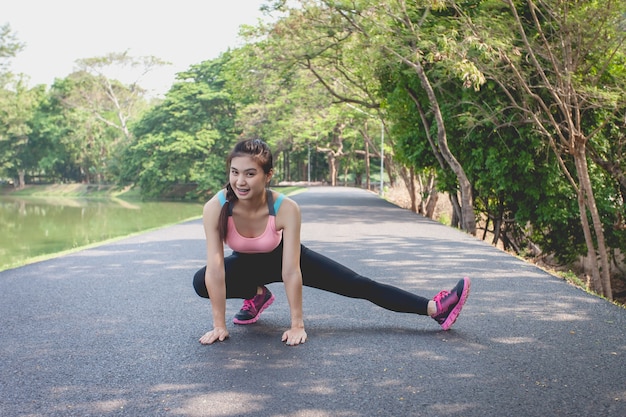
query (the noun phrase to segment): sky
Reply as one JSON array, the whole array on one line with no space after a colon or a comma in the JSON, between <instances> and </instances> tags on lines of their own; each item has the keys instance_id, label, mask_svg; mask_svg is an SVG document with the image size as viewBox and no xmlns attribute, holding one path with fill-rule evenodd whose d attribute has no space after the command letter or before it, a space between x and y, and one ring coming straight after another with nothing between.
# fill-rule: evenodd
<instances>
[{"instance_id":1,"label":"sky","mask_svg":"<svg viewBox=\"0 0 626 417\"><path fill-rule=\"evenodd\" d=\"M259 9L264 0L106 0L6 0L0 7L0 26L8 23L19 41L27 45L11 62L11 72L27 74L30 87L40 84L51 85L55 78L64 78L75 70L75 60L103 56L107 54L127 51L130 56L154 56L173 64L148 73L138 82L153 96L163 95L175 81L175 74L188 69L190 65L215 58L228 49L242 44L238 34L241 24L255 25L263 16ZM125 79L123 74L116 78L124 82L132 82L138 77L136 72Z\"/></svg>"}]
</instances>

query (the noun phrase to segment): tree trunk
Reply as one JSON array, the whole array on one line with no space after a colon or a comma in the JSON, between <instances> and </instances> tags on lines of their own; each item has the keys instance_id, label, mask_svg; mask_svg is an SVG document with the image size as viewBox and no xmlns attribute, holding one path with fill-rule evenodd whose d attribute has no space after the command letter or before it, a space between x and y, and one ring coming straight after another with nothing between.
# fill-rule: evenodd
<instances>
[{"instance_id":1,"label":"tree trunk","mask_svg":"<svg viewBox=\"0 0 626 417\"><path fill-rule=\"evenodd\" d=\"M334 154L335 153L329 152L328 154L328 158L331 187L332 185L333 187L337 185L337 167L336 158Z\"/></svg>"},{"instance_id":2,"label":"tree trunk","mask_svg":"<svg viewBox=\"0 0 626 417\"><path fill-rule=\"evenodd\" d=\"M579 182L578 195L579 207L581 222L588 250L589 261L591 261L594 290L612 300L612 291L610 277L610 267L608 253L605 240L604 233L594 196L588 169L585 146L584 143L578 145L573 153ZM596 242L594 242L587 216L587 209L591 216Z\"/></svg>"},{"instance_id":3,"label":"tree trunk","mask_svg":"<svg viewBox=\"0 0 626 417\"><path fill-rule=\"evenodd\" d=\"M419 202L419 206L418 213L422 214L423 216L426 211L426 202L425 202L423 197L424 191L423 191L425 188L423 179L421 175L417 177L418 179L418 185L420 192L421 197Z\"/></svg>"},{"instance_id":4,"label":"tree trunk","mask_svg":"<svg viewBox=\"0 0 626 417\"><path fill-rule=\"evenodd\" d=\"M411 203L411 211L418 212L416 207L415 186L415 178L414 171L412 167L407 172L407 168L403 166L399 169L399 173L406 187L408 195L409 195Z\"/></svg>"},{"instance_id":5,"label":"tree trunk","mask_svg":"<svg viewBox=\"0 0 626 417\"><path fill-rule=\"evenodd\" d=\"M393 162L391 159L391 157L386 154L385 153L384 161L383 166L384 164L384 170L386 171L389 178L389 183L390 187L394 187L395 183L393 172ZM383 186L384 184L384 177L383 179Z\"/></svg>"},{"instance_id":6,"label":"tree trunk","mask_svg":"<svg viewBox=\"0 0 626 417\"><path fill-rule=\"evenodd\" d=\"M17 185L17 189L21 189L25 188L25 170L23 169L19 169L18 172L18 178Z\"/></svg>"},{"instance_id":7,"label":"tree trunk","mask_svg":"<svg viewBox=\"0 0 626 417\"><path fill-rule=\"evenodd\" d=\"M411 166L409 170L409 179L408 190L410 194L411 207L411 211L415 212L417 211L416 202L416 193L415 176L415 172L413 167Z\"/></svg>"},{"instance_id":8,"label":"tree trunk","mask_svg":"<svg viewBox=\"0 0 626 417\"><path fill-rule=\"evenodd\" d=\"M473 205L472 188L470 183L462 167L451 152L448 146L445 126L436 95L420 62L416 61L414 66L422 85L425 90L430 101L432 110L437 124L437 137L439 148L444 158L452 170L456 175L459 185L461 197L461 217L460 221L463 229L468 233L476 235L476 222Z\"/></svg>"},{"instance_id":9,"label":"tree trunk","mask_svg":"<svg viewBox=\"0 0 626 417\"><path fill-rule=\"evenodd\" d=\"M451 226L454 227L458 227L460 223L461 212L461 208L458 200L458 196L455 194L450 194L450 201L452 205L453 209L453 211L451 221Z\"/></svg>"},{"instance_id":10,"label":"tree trunk","mask_svg":"<svg viewBox=\"0 0 626 417\"><path fill-rule=\"evenodd\" d=\"M420 79L423 87L426 91L430 101L432 110L435 115L438 131L438 144L435 144L430 134L430 126L424 110L421 105L415 92L409 88L405 87L409 95L418 109L428 141L441 167L445 169L447 165L456 175L461 187L462 204L460 204L457 197L451 195L451 200L454 210L453 216L451 220L453 227L458 227L460 222L462 228L473 235L476 235L476 222L474 214L471 187L461 166L448 148L445 127L434 91L420 64L418 63L412 66L419 65L420 70L415 68L418 75L421 73ZM468 218L468 224L464 223L464 218Z\"/></svg>"},{"instance_id":11,"label":"tree trunk","mask_svg":"<svg viewBox=\"0 0 626 417\"><path fill-rule=\"evenodd\" d=\"M429 191L425 214L426 217L432 219L434 218L434 214L438 200L439 194L436 189L436 177L433 173L429 176L428 191Z\"/></svg>"}]
</instances>

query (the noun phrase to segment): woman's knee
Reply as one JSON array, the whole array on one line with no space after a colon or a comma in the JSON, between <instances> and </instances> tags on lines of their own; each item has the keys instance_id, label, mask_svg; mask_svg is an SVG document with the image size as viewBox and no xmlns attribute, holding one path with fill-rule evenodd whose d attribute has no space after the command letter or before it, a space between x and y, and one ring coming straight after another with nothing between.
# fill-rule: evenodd
<instances>
[{"instance_id":1,"label":"woman's knee","mask_svg":"<svg viewBox=\"0 0 626 417\"><path fill-rule=\"evenodd\" d=\"M208 292L206 287L205 278L206 270L206 266L196 272L193 279L193 285L196 292L199 296L205 298L209 298Z\"/></svg>"}]
</instances>

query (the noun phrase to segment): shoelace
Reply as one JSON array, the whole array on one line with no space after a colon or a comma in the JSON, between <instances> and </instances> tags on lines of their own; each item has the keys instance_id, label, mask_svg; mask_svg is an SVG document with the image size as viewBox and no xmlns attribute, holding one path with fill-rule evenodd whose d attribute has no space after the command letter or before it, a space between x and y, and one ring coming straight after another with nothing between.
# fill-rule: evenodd
<instances>
[{"instance_id":1,"label":"shoelace","mask_svg":"<svg viewBox=\"0 0 626 417\"><path fill-rule=\"evenodd\" d=\"M436 320L441 318L442 315L446 313L446 309L441 307L443 307L443 300L451 294L447 290L443 290L432 299L436 302L437 312L435 316L432 317L436 319Z\"/></svg>"},{"instance_id":2,"label":"shoelace","mask_svg":"<svg viewBox=\"0 0 626 417\"><path fill-rule=\"evenodd\" d=\"M252 300L245 299L242 307L241 310L251 311L256 308Z\"/></svg>"},{"instance_id":3,"label":"shoelace","mask_svg":"<svg viewBox=\"0 0 626 417\"><path fill-rule=\"evenodd\" d=\"M432 299L435 301L440 301L445 298L450 294L447 290L444 290L440 292Z\"/></svg>"}]
</instances>

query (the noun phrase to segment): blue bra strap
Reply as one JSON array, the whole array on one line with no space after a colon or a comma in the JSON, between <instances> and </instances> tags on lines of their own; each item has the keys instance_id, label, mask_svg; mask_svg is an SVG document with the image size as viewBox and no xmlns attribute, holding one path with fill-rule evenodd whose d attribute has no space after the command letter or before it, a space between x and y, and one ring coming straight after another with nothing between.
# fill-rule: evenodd
<instances>
[{"instance_id":1,"label":"blue bra strap","mask_svg":"<svg viewBox=\"0 0 626 417\"><path fill-rule=\"evenodd\" d=\"M218 192L218 197L220 204L220 206L223 206L226 202L226 190L223 189Z\"/></svg>"},{"instance_id":2,"label":"blue bra strap","mask_svg":"<svg viewBox=\"0 0 626 417\"><path fill-rule=\"evenodd\" d=\"M276 215L285 196L284 194L279 194L275 201L273 203L273 212L269 213L274 216ZM227 202L226 197L226 190L222 189L217 193L219 202L221 207ZM272 192L268 188L267 192L268 198L268 203L270 206L270 210L271 212L271 206L273 198ZM232 207L229 213L232 214Z\"/></svg>"},{"instance_id":3,"label":"blue bra strap","mask_svg":"<svg viewBox=\"0 0 626 417\"><path fill-rule=\"evenodd\" d=\"M285 197L284 194L279 194L274 203L274 213L277 213L284 198Z\"/></svg>"}]
</instances>

